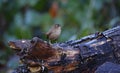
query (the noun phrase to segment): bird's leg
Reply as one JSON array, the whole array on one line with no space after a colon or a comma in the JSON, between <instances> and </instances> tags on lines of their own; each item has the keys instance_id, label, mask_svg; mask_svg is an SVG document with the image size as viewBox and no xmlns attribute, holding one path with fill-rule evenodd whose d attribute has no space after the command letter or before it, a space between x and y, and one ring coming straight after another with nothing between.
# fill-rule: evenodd
<instances>
[{"instance_id":1,"label":"bird's leg","mask_svg":"<svg viewBox=\"0 0 120 73\"><path fill-rule=\"evenodd\" d=\"M50 45L52 45L51 40L49 38L48 43Z\"/></svg>"}]
</instances>

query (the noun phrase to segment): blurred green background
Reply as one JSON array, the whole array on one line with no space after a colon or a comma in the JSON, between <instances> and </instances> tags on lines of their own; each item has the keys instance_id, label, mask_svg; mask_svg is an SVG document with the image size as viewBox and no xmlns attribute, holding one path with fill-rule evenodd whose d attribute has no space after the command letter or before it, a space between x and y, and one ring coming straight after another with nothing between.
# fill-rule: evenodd
<instances>
[{"instance_id":1,"label":"blurred green background","mask_svg":"<svg viewBox=\"0 0 120 73\"><path fill-rule=\"evenodd\" d=\"M94 33L98 31L103 31L108 29L109 28L119 25L120 19L120 0L0 0L0 73L10 73L12 69L18 66L18 59L15 55L14 57L13 51L9 48L7 43L8 43L9 40L20 39L30 39L35 36L39 37L42 39L46 40L45 35L44 35L49 29L52 26L56 23L60 24L62 27L62 33L58 41L61 42L69 40L72 40L79 39L84 36Z\"/></svg>"}]
</instances>

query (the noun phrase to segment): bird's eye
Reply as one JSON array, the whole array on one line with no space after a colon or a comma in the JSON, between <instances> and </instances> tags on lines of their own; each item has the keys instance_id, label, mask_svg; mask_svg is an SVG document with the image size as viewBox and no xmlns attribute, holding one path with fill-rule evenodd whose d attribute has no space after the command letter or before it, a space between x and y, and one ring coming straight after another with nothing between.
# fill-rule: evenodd
<instances>
[{"instance_id":1,"label":"bird's eye","mask_svg":"<svg viewBox=\"0 0 120 73\"><path fill-rule=\"evenodd\" d=\"M57 28L58 27L61 25L57 24Z\"/></svg>"}]
</instances>

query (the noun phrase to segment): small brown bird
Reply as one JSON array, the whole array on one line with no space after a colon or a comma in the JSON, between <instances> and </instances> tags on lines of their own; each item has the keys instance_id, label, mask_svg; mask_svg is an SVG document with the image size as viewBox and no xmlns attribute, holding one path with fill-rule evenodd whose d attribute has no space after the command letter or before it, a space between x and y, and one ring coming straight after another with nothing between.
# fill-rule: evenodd
<instances>
[{"instance_id":1,"label":"small brown bird","mask_svg":"<svg viewBox=\"0 0 120 73\"><path fill-rule=\"evenodd\" d=\"M61 26L59 24L55 24L46 34L47 38L50 40L54 40L58 39L59 35L60 37L61 31Z\"/></svg>"}]
</instances>

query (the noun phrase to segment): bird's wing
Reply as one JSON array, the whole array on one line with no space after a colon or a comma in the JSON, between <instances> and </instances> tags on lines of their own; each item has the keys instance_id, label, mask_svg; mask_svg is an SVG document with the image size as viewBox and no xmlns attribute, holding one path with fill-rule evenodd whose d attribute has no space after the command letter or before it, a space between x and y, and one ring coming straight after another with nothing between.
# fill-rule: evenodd
<instances>
[{"instance_id":1,"label":"bird's wing","mask_svg":"<svg viewBox=\"0 0 120 73\"><path fill-rule=\"evenodd\" d=\"M52 27L46 34L46 35L50 35L53 31L54 27Z\"/></svg>"}]
</instances>

